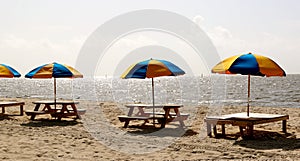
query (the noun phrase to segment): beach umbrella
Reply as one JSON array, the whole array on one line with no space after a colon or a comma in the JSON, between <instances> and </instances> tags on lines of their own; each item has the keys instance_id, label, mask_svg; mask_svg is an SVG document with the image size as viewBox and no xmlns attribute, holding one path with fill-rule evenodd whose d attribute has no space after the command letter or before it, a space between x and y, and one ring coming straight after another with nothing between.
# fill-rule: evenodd
<instances>
[{"instance_id":1,"label":"beach umbrella","mask_svg":"<svg viewBox=\"0 0 300 161\"><path fill-rule=\"evenodd\" d=\"M173 76L184 75L185 73L184 71L177 66L170 62L165 60L151 59L143 61L134 64L129 67L121 76L122 79L135 78L140 79L151 78L152 82L152 95L153 113L154 116L154 108L155 104L154 95L154 79L152 79L156 77L167 76Z\"/></svg>"},{"instance_id":2,"label":"beach umbrella","mask_svg":"<svg viewBox=\"0 0 300 161\"><path fill-rule=\"evenodd\" d=\"M54 78L54 102L56 106L56 78L83 78L83 75L78 71L72 67L67 65L56 63L55 62L53 63L45 64L38 67L32 70L24 76L27 78L40 78L45 79L50 78Z\"/></svg>"},{"instance_id":3,"label":"beach umbrella","mask_svg":"<svg viewBox=\"0 0 300 161\"><path fill-rule=\"evenodd\" d=\"M259 76L264 76L268 77L273 76L286 76L286 74L284 70L276 63L271 59L267 57L255 54L249 53L245 54L233 56L226 59L217 64L216 66L212 68L212 73L231 74L237 74L248 75L248 95L247 112L247 116L249 116L250 88L250 75Z\"/></svg>"},{"instance_id":4,"label":"beach umbrella","mask_svg":"<svg viewBox=\"0 0 300 161\"><path fill-rule=\"evenodd\" d=\"M18 72L13 68L9 66L4 64L0 64L0 77L7 78L19 77L22 75Z\"/></svg>"},{"instance_id":5,"label":"beach umbrella","mask_svg":"<svg viewBox=\"0 0 300 161\"><path fill-rule=\"evenodd\" d=\"M8 78L19 77L22 75L18 72L13 68L5 64L0 64L0 77L3 78Z\"/></svg>"}]
</instances>

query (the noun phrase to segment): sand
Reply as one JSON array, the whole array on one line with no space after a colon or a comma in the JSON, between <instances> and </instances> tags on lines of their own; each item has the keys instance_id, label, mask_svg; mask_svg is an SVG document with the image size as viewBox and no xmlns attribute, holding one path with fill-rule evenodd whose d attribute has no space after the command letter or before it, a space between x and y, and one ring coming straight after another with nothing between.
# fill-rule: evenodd
<instances>
[{"instance_id":1,"label":"sand","mask_svg":"<svg viewBox=\"0 0 300 161\"><path fill-rule=\"evenodd\" d=\"M111 102L102 102L80 101L79 108L87 109L86 114L82 116L82 120L64 119L61 121L50 120L49 116L40 116L34 121L29 120L28 116L0 115L0 160L70 160L74 161L91 160L299 160L300 156L300 108L251 107L251 112L267 113L274 114L287 114L290 116L287 127L287 134L281 132L281 122L258 125L254 127L254 140L245 140L240 137L238 127L234 127L226 125L227 138L213 137L207 137L203 120L206 115L211 109L205 106L197 107L183 107L182 111L186 113L191 113L190 119L185 122L187 126L183 128L179 127L177 122L168 124L164 130L154 129L151 125L141 126L142 122L133 122L129 128L123 129L123 124L118 120L117 116L126 112L122 105ZM16 98L3 98L2 100L25 101L25 110L32 110L34 106L31 102L38 99ZM222 108L222 114L226 114L244 112L245 107L237 107L231 106ZM7 114L19 114L19 107L8 107L6 110Z\"/></svg>"}]
</instances>

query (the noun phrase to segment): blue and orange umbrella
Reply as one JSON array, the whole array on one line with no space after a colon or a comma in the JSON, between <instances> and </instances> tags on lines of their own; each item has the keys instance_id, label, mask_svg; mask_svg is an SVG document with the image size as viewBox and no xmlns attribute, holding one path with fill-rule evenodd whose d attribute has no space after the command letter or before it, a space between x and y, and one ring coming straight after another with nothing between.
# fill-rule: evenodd
<instances>
[{"instance_id":1,"label":"blue and orange umbrella","mask_svg":"<svg viewBox=\"0 0 300 161\"><path fill-rule=\"evenodd\" d=\"M18 72L13 68L5 64L0 64L0 77L7 78L19 77L22 75Z\"/></svg>"},{"instance_id":2,"label":"blue and orange umbrella","mask_svg":"<svg viewBox=\"0 0 300 161\"><path fill-rule=\"evenodd\" d=\"M245 54L233 56L226 59L217 64L216 66L212 68L212 73L229 74L237 74L248 75L248 97L247 114L249 117L249 113L250 91L250 75L259 76L268 76L266 77L275 76L286 76L286 74L284 70L276 63L271 59L267 57L255 54L247 53L249 54Z\"/></svg>"},{"instance_id":3,"label":"blue and orange umbrella","mask_svg":"<svg viewBox=\"0 0 300 161\"><path fill-rule=\"evenodd\" d=\"M185 73L184 71L177 66L170 62L165 60L150 59L148 60L142 61L134 64L129 67L120 77L124 79L133 78L141 79L150 78L152 79L152 99L153 106L155 105L154 96L154 82L153 78L155 77L168 76L175 76L184 75ZM154 113L154 107L153 109L153 115Z\"/></svg>"},{"instance_id":4,"label":"blue and orange umbrella","mask_svg":"<svg viewBox=\"0 0 300 161\"><path fill-rule=\"evenodd\" d=\"M56 78L83 78L83 75L78 71L72 67L67 65L57 63L53 62L55 63L45 64L40 66L32 70L24 76L27 78L54 78L54 100L56 104Z\"/></svg>"},{"instance_id":5,"label":"blue and orange umbrella","mask_svg":"<svg viewBox=\"0 0 300 161\"><path fill-rule=\"evenodd\" d=\"M121 78L127 79L128 78L136 78L141 79L158 77L163 76L176 76L185 74L185 72L177 66L170 62L165 60L162 60L150 59L145 61L139 62L130 66L121 76Z\"/></svg>"},{"instance_id":6,"label":"blue and orange umbrella","mask_svg":"<svg viewBox=\"0 0 300 161\"><path fill-rule=\"evenodd\" d=\"M83 76L82 74L72 67L67 65L57 63L53 62L55 63L45 64L40 66L32 70L24 76L27 78L82 78Z\"/></svg>"}]
</instances>

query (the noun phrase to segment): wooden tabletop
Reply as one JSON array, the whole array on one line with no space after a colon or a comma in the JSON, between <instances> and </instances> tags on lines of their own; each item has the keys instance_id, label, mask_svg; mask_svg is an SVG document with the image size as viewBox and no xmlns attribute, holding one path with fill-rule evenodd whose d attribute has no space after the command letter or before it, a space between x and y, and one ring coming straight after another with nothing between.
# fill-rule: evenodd
<instances>
[{"instance_id":1,"label":"wooden tabletop","mask_svg":"<svg viewBox=\"0 0 300 161\"><path fill-rule=\"evenodd\" d=\"M79 104L79 102L77 101L73 101L69 100L71 101L67 100L60 100L55 102L57 103L55 104ZM52 100L43 100L39 101L34 101L33 104L54 104L56 103Z\"/></svg>"},{"instance_id":2,"label":"wooden tabletop","mask_svg":"<svg viewBox=\"0 0 300 161\"><path fill-rule=\"evenodd\" d=\"M127 104L124 106L129 107L140 107L151 108L155 107L153 108L162 108L166 107L173 108L179 108L183 106L184 105L174 104L158 104L153 106L152 104Z\"/></svg>"},{"instance_id":3,"label":"wooden tabletop","mask_svg":"<svg viewBox=\"0 0 300 161\"><path fill-rule=\"evenodd\" d=\"M0 107L1 105L4 106L8 106L11 105L9 106L20 105L24 105L25 103L24 102L10 101L0 101Z\"/></svg>"},{"instance_id":4,"label":"wooden tabletop","mask_svg":"<svg viewBox=\"0 0 300 161\"><path fill-rule=\"evenodd\" d=\"M271 119L276 118L287 117L288 115L271 114L257 113L249 113L249 116L246 115L248 114L244 112L242 113L238 113L230 114L219 116L207 116L207 119L218 119L222 120L231 119L249 120L266 119Z\"/></svg>"}]
</instances>

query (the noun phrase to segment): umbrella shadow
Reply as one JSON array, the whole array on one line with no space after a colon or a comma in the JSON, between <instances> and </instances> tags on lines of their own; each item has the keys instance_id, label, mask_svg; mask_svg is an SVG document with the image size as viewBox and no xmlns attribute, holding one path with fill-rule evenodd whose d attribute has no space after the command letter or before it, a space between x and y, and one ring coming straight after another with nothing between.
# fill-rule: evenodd
<instances>
[{"instance_id":1,"label":"umbrella shadow","mask_svg":"<svg viewBox=\"0 0 300 161\"><path fill-rule=\"evenodd\" d=\"M196 135L199 133L195 131L194 130L179 126L174 128L158 128L151 125L144 125L142 126L130 126L131 129L127 131L128 134L137 135L144 135L160 137L173 137L190 136Z\"/></svg>"},{"instance_id":2,"label":"umbrella shadow","mask_svg":"<svg viewBox=\"0 0 300 161\"><path fill-rule=\"evenodd\" d=\"M14 118L10 117L15 115L0 114L0 121L5 120L14 120Z\"/></svg>"},{"instance_id":3,"label":"umbrella shadow","mask_svg":"<svg viewBox=\"0 0 300 161\"><path fill-rule=\"evenodd\" d=\"M254 135L252 139L245 139L237 140L234 144L234 145L238 145L243 147L261 150L281 149L286 150L293 150L300 149L300 138L296 138L296 135L291 133L284 133L286 134L276 132L264 131L255 131Z\"/></svg>"},{"instance_id":4,"label":"umbrella shadow","mask_svg":"<svg viewBox=\"0 0 300 161\"><path fill-rule=\"evenodd\" d=\"M36 127L42 127L49 126L47 127L58 126L73 126L81 123L75 120L53 120L45 119L41 119L39 120L31 121L26 123L22 123L21 126Z\"/></svg>"}]
</instances>

